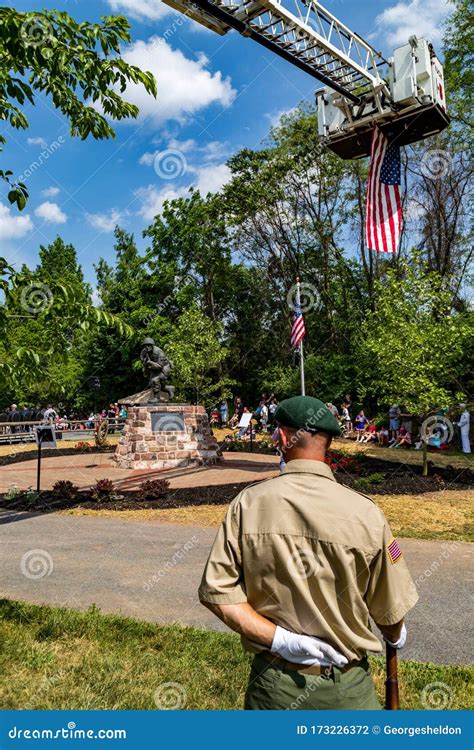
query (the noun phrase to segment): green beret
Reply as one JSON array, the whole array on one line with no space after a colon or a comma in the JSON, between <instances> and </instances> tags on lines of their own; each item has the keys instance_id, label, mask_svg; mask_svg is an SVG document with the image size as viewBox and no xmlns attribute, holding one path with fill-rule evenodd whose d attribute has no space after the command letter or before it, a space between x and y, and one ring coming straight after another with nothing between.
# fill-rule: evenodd
<instances>
[{"instance_id":1,"label":"green beret","mask_svg":"<svg viewBox=\"0 0 474 750\"><path fill-rule=\"evenodd\" d=\"M275 413L275 420L279 425L297 429L302 429L311 432L324 432L332 436L339 436L341 433L337 420L324 403L316 398L308 396L296 396L285 400L280 403Z\"/></svg>"}]
</instances>

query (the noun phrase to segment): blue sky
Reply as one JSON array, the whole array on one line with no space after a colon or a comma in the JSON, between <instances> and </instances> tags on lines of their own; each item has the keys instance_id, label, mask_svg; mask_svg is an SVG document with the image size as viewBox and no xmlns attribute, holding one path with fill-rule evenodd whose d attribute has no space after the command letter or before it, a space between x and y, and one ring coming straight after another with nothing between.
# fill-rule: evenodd
<instances>
[{"instance_id":1,"label":"blue sky","mask_svg":"<svg viewBox=\"0 0 474 750\"><path fill-rule=\"evenodd\" d=\"M116 223L133 232L140 248L147 246L140 235L166 198L184 194L191 184L205 192L219 188L229 176L225 159L243 147L258 147L279 115L306 99L312 101L318 82L234 31L222 38L183 17L157 0L88 0L80 2L47 3L15 2L17 10L32 10L47 7L65 10L79 20L96 21L102 14L121 13L130 18L133 44L122 51L126 59L154 73L158 81L158 96L155 101L141 90L128 91L127 97L142 107L138 120L115 125L116 140L96 142L70 138L67 120L44 98L37 98L37 107L28 107L29 130L8 132L2 165L25 177L32 198L21 214L7 204L5 197L0 202L0 231L1 253L17 266L24 262L34 266L40 245L49 243L58 234L75 245L86 279L94 284L93 264L101 257L113 260L113 229ZM364 0L326 0L325 4L338 18L367 38L387 56L412 33L429 36L439 49L440 25L447 12L446 0Z\"/></svg>"}]
</instances>

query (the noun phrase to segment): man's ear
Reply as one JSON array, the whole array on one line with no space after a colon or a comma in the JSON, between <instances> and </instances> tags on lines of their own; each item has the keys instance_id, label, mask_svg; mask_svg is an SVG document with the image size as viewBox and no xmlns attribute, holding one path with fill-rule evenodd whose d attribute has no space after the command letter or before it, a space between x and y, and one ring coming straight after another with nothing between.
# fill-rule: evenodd
<instances>
[{"instance_id":1,"label":"man's ear","mask_svg":"<svg viewBox=\"0 0 474 750\"><path fill-rule=\"evenodd\" d=\"M288 435L286 433L285 429L280 426L278 426L279 440L279 445L282 450L286 450L287 447L289 443Z\"/></svg>"}]
</instances>

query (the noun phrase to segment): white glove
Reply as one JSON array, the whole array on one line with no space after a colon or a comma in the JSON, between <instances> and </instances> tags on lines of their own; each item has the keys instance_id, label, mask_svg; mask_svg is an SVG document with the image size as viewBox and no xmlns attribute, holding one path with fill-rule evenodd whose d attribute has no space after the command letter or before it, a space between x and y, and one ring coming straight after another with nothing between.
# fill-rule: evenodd
<instances>
[{"instance_id":1,"label":"white glove","mask_svg":"<svg viewBox=\"0 0 474 750\"><path fill-rule=\"evenodd\" d=\"M331 646L323 641L314 637L293 633L277 625L271 648L271 652L276 654L288 661L307 666L317 665L328 666L335 665L341 667L347 664L348 660Z\"/></svg>"},{"instance_id":2,"label":"white glove","mask_svg":"<svg viewBox=\"0 0 474 750\"><path fill-rule=\"evenodd\" d=\"M406 643L407 635L407 630L405 625L403 622L402 626L400 638L396 641L395 642L391 642L387 639L385 639L388 644L397 649L400 649L404 647Z\"/></svg>"}]
</instances>

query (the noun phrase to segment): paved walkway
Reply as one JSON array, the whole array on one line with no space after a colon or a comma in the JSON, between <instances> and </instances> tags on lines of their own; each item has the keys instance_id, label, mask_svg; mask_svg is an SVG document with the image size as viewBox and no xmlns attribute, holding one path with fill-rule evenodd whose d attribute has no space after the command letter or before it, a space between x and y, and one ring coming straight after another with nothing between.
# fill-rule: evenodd
<instances>
[{"instance_id":1,"label":"paved walkway","mask_svg":"<svg viewBox=\"0 0 474 750\"><path fill-rule=\"evenodd\" d=\"M105 612L121 614L158 623L180 622L207 628L225 629L198 601L196 592L215 529L189 527L98 518L20 513L3 513L0 517L0 596L84 610L94 603ZM472 547L465 543L404 539L402 546L420 594L420 602L408 618L409 645L403 652L403 658L442 663L470 663L472 656L472 618L469 612L469 583L472 578Z\"/></svg>"},{"instance_id":2,"label":"paved walkway","mask_svg":"<svg viewBox=\"0 0 474 750\"><path fill-rule=\"evenodd\" d=\"M41 473L41 489L51 489L56 481L68 479L81 488L86 488L94 484L96 480L105 477L110 478L118 489L134 489L145 478L149 479L165 477L169 479L172 488L202 486L256 481L271 476L278 471L278 457L272 455L227 453L217 465L192 469L162 470L134 470L119 468L112 460L112 454L108 453L81 454L63 457L59 452L57 456L43 459ZM19 489L36 488L36 479L37 463L35 459L0 467L0 492L6 492L14 483Z\"/></svg>"}]
</instances>

